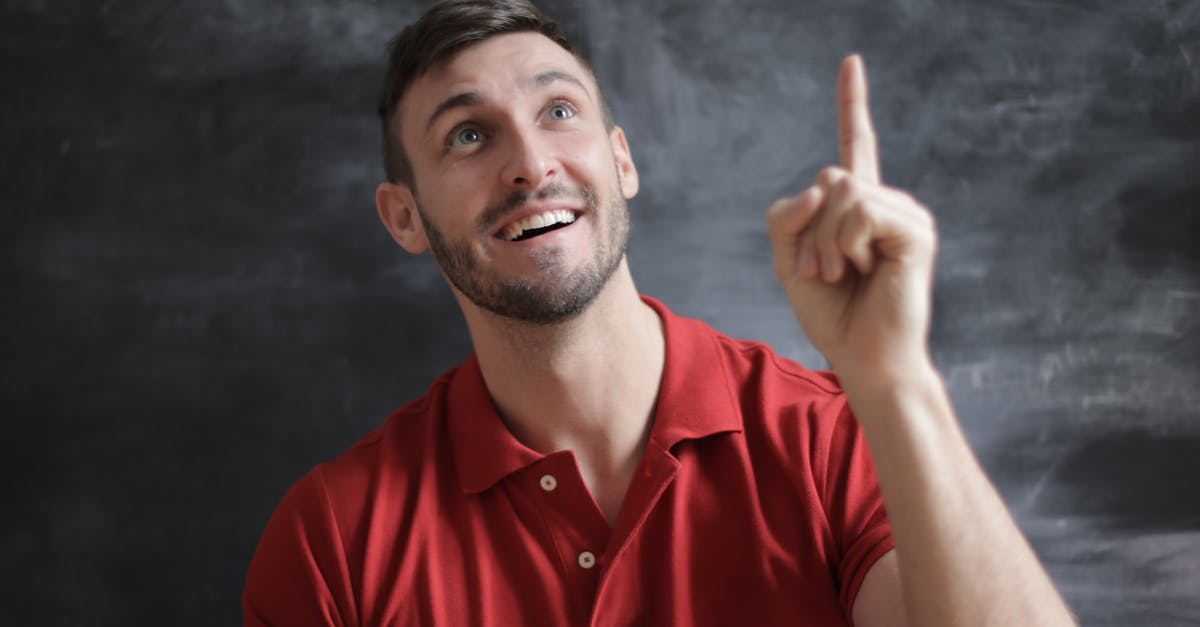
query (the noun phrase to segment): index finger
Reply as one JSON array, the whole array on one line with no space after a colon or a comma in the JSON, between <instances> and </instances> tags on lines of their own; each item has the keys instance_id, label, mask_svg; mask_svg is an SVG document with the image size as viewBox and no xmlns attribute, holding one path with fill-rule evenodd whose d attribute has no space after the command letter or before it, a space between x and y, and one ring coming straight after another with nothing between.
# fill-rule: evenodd
<instances>
[{"instance_id":1,"label":"index finger","mask_svg":"<svg viewBox=\"0 0 1200 627\"><path fill-rule=\"evenodd\" d=\"M876 138L868 106L868 96L864 65L860 55L854 54L847 57L841 65L838 82L839 118L839 135L842 163L845 168L854 174L875 183L880 182L879 167Z\"/></svg>"}]
</instances>

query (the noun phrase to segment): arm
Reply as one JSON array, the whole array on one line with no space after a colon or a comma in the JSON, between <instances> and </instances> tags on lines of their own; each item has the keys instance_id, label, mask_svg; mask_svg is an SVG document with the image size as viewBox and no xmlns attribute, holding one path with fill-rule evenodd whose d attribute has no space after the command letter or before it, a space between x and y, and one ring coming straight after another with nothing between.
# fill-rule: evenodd
<instances>
[{"instance_id":1,"label":"arm","mask_svg":"<svg viewBox=\"0 0 1200 627\"><path fill-rule=\"evenodd\" d=\"M874 457L897 548L868 572L853 613L859 627L888 624L897 617L888 607L901 604L909 625L1074 625L1072 617L971 452L927 349L932 273L936 238L931 214L908 194L880 183L875 138L868 111L865 78L861 60L855 55L843 62L838 89L843 167L826 168L813 186L797 197L777 201L768 212L776 270L803 330L837 371Z\"/></svg>"}]
</instances>

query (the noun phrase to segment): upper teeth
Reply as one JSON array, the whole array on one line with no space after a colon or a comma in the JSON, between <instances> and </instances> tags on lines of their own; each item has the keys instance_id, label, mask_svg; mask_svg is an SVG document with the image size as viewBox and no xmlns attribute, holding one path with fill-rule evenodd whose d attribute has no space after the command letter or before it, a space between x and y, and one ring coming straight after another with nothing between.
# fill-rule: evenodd
<instances>
[{"instance_id":1,"label":"upper teeth","mask_svg":"<svg viewBox=\"0 0 1200 627\"><path fill-rule=\"evenodd\" d=\"M511 241L521 236L525 231L541 228L559 223L568 224L575 220L575 214L569 210L562 209L558 210L551 210L529 216L518 221L506 227L502 234L505 239Z\"/></svg>"}]
</instances>

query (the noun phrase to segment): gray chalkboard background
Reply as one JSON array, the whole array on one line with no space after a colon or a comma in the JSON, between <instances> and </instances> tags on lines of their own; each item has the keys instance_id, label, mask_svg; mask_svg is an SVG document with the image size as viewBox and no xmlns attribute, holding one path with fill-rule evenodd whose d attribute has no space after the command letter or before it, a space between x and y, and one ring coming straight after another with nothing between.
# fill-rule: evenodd
<instances>
[{"instance_id":1,"label":"gray chalkboard background","mask_svg":"<svg viewBox=\"0 0 1200 627\"><path fill-rule=\"evenodd\" d=\"M470 350L460 317L429 257L409 258L389 240L373 212L373 189L381 175L374 104L386 40L423 8L413 3L355 0L5 1L0 9L0 364L0 591L0 624L237 624L243 575L263 525L284 490L306 470L346 448ZM1200 624L1200 1L876 0L598 0L546 3L590 53L643 174L630 255L640 289L733 335L766 340L791 357L821 367L791 318L770 269L762 212L775 197L800 191L837 154L833 89L838 59L856 49L867 57L886 180L912 191L935 211L942 235L932 342L972 444L1085 626Z\"/></svg>"}]
</instances>

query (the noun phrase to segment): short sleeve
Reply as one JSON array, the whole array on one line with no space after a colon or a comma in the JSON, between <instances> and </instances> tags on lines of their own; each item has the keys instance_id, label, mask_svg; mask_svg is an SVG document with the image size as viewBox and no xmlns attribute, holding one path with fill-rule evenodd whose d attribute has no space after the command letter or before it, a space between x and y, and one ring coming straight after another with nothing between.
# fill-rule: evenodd
<instances>
[{"instance_id":1,"label":"short sleeve","mask_svg":"<svg viewBox=\"0 0 1200 627\"><path fill-rule=\"evenodd\" d=\"M895 547L875 468L864 436L847 402L841 402L827 446L818 459L825 458L824 478L821 497L840 557L835 566L839 587L839 601L847 617L851 615L855 598L865 576L877 560Z\"/></svg>"},{"instance_id":2,"label":"short sleeve","mask_svg":"<svg viewBox=\"0 0 1200 627\"><path fill-rule=\"evenodd\" d=\"M327 495L319 466L303 478L288 491L267 525L249 568L243 596L244 622L246 626L340 626L358 624L340 531Z\"/></svg>"}]
</instances>

